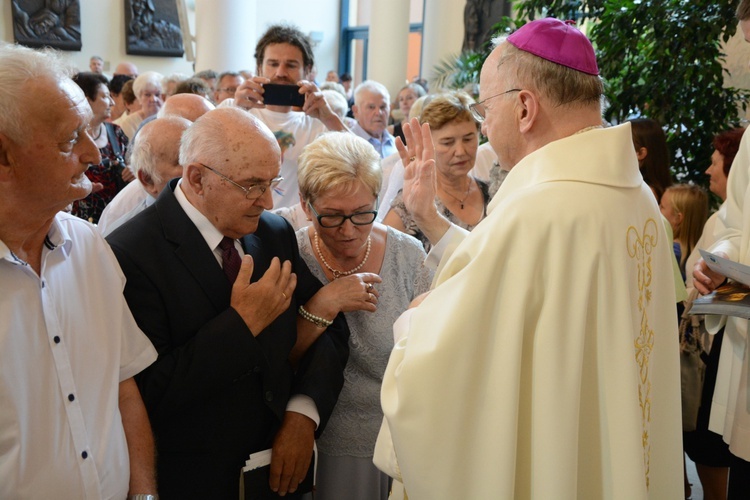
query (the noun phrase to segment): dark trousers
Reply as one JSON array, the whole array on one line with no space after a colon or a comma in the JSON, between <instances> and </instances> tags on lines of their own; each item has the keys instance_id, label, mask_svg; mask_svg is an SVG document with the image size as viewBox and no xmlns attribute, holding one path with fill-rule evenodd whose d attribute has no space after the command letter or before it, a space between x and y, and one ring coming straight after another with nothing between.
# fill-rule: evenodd
<instances>
[{"instance_id":1,"label":"dark trousers","mask_svg":"<svg viewBox=\"0 0 750 500\"><path fill-rule=\"evenodd\" d=\"M750 496L750 462L744 460L732 454L730 467L728 491L728 500L747 500Z\"/></svg>"}]
</instances>

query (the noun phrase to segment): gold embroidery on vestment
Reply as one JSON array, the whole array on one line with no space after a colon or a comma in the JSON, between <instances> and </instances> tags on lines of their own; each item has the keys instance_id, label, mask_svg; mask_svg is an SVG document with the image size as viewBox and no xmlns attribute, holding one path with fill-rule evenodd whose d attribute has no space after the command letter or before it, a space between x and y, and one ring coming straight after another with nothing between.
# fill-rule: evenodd
<instances>
[{"instance_id":1,"label":"gold embroidery on vestment","mask_svg":"<svg viewBox=\"0 0 750 500\"><path fill-rule=\"evenodd\" d=\"M652 297L651 285L652 281L652 259L651 254L658 241L658 227L654 219L649 218L644 225L642 237L634 226L629 227L626 238L629 256L636 259L638 274L638 308L641 313L640 330L638 337L634 340L635 354L635 359L639 367L639 387L638 392L642 418L642 440L647 490L649 486L650 460L650 438L649 434L651 415L651 384L649 376L649 361L654 343L654 332L649 323L647 307Z\"/></svg>"}]
</instances>

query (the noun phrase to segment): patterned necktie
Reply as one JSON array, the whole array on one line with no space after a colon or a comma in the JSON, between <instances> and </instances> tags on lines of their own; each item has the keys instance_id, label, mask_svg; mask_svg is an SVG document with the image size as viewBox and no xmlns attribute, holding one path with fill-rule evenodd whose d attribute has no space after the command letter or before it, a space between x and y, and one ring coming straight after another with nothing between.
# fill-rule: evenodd
<instances>
[{"instance_id":1,"label":"patterned necktie","mask_svg":"<svg viewBox=\"0 0 750 500\"><path fill-rule=\"evenodd\" d=\"M241 267L241 258L235 246L233 238L224 237L218 246L222 251L223 270L231 285L234 283Z\"/></svg>"}]
</instances>

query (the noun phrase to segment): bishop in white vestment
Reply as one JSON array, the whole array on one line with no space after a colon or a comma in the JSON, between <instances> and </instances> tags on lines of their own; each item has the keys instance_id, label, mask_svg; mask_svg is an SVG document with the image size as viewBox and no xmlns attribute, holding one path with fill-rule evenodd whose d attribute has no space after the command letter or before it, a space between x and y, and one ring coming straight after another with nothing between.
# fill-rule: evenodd
<instances>
[{"instance_id":1,"label":"bishop in white vestment","mask_svg":"<svg viewBox=\"0 0 750 500\"><path fill-rule=\"evenodd\" d=\"M576 125L597 120L596 97L590 106L545 108L553 99L524 79L506 56L511 38L492 53L482 72L482 99L510 89L518 93L483 106L484 127L502 164L508 161L513 167L489 207L488 216L442 262L433 291L419 306L406 312L395 325L396 344L385 375L381 396L385 419L376 450L376 464L403 482L409 499L682 499L682 469L680 391L676 312L671 263L672 242L667 239L656 200L639 173L629 125L607 128ZM534 51L534 37L563 36L564 40L547 45L562 47L564 65L580 72L580 56L569 42L583 36L574 27L549 19L527 24L512 44L520 50L551 59ZM491 114L505 112L503 125ZM565 131L544 143L552 130ZM564 58L573 50L572 63Z\"/></svg>"}]
</instances>

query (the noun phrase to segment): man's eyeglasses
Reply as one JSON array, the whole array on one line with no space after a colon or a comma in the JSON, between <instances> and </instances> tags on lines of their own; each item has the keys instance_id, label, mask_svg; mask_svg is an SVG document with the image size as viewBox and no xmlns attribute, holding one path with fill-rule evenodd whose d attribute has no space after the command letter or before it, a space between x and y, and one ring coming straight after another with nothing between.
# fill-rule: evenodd
<instances>
[{"instance_id":1,"label":"man's eyeglasses","mask_svg":"<svg viewBox=\"0 0 750 500\"><path fill-rule=\"evenodd\" d=\"M346 220L350 220L353 225L368 225L374 222L378 212L377 210L358 212L353 213L349 215L335 215L331 214L319 215L310 202L308 201L308 207L312 210L321 227L326 228L334 228L343 225Z\"/></svg>"},{"instance_id":2,"label":"man's eyeglasses","mask_svg":"<svg viewBox=\"0 0 750 500\"><path fill-rule=\"evenodd\" d=\"M220 177L243 191L247 200L255 200L264 194L269 188L274 189L284 178L280 176L273 179L267 184L255 184L248 187L247 188L237 183L215 169L204 164L198 163Z\"/></svg>"},{"instance_id":3,"label":"man's eyeglasses","mask_svg":"<svg viewBox=\"0 0 750 500\"><path fill-rule=\"evenodd\" d=\"M237 89L237 87L228 87L226 88L220 88L216 89L217 91L229 93L233 94L236 93Z\"/></svg>"},{"instance_id":4,"label":"man's eyeglasses","mask_svg":"<svg viewBox=\"0 0 750 500\"><path fill-rule=\"evenodd\" d=\"M507 94L507 93L520 91L523 89L511 89L506 91L489 97L481 101L471 104L469 108L473 116L477 122L481 123L485 120L486 112L486 107L484 104L489 100Z\"/></svg>"}]
</instances>

